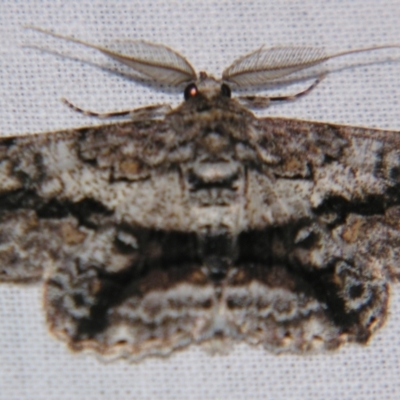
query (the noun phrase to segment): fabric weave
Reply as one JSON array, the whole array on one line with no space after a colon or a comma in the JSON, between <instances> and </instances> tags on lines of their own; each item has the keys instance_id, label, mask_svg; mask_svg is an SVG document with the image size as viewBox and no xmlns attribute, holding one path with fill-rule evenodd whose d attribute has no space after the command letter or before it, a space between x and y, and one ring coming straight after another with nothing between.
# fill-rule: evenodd
<instances>
[{"instance_id":1,"label":"fabric weave","mask_svg":"<svg viewBox=\"0 0 400 400\"><path fill-rule=\"evenodd\" d=\"M5 136L70 129L103 122L74 113L59 100L63 97L83 108L105 112L167 102L177 106L184 97L180 90L135 82L79 60L84 59L97 65L108 62L102 55L78 45L61 41L22 27L30 24L99 44L114 38L135 38L166 44L184 55L197 70L205 70L217 76L236 58L261 46L293 45L326 47L329 52L386 43L400 43L399 34L400 4L397 0L374 1L284 0L277 2L258 0L249 2L204 0L200 2L159 0L142 2L137 0L101 1L8 0L0 2L0 135ZM165 359L151 358L134 365L121 361L104 364L92 354L71 354L63 343L55 339L48 333L42 308L40 284L14 285L1 284L0 289L0 400L25 399L242 399L400 399L400 284L393 287L388 321L367 346L347 345L336 352L316 355L274 355L260 348L237 344L227 355L210 355L198 347L191 347ZM272 115L389 129L400 131L398 108L400 97L400 49L352 57L333 65L340 69L348 62L352 65L364 64L358 68L346 68L330 75L310 94L294 102L273 106L259 115ZM305 88L303 84L273 88L274 93L291 93Z\"/></svg>"}]
</instances>

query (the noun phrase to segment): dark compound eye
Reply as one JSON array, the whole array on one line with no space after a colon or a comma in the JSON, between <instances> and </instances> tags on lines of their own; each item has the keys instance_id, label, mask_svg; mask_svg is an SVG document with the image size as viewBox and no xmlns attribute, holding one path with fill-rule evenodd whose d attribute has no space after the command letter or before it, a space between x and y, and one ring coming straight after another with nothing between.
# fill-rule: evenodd
<instances>
[{"instance_id":1,"label":"dark compound eye","mask_svg":"<svg viewBox=\"0 0 400 400\"><path fill-rule=\"evenodd\" d=\"M221 87L221 94L222 96L230 98L231 96L231 91L230 87L226 84L222 84Z\"/></svg>"},{"instance_id":2,"label":"dark compound eye","mask_svg":"<svg viewBox=\"0 0 400 400\"><path fill-rule=\"evenodd\" d=\"M191 84L190 84L185 88L184 95L185 100L189 100L189 99L194 97L198 94L198 90L197 86L193 83Z\"/></svg>"}]
</instances>

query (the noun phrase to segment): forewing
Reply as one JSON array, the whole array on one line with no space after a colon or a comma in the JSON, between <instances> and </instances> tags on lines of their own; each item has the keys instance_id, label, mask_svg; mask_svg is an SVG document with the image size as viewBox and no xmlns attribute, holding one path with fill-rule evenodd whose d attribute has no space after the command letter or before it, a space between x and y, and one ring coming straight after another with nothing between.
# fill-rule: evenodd
<instances>
[{"instance_id":1,"label":"forewing","mask_svg":"<svg viewBox=\"0 0 400 400\"><path fill-rule=\"evenodd\" d=\"M399 256L400 234L396 216L400 214L400 138L398 133L321 123L273 118L266 118L257 121L255 146L259 157L263 159L273 179L256 174L250 175L249 186L251 191L249 207L258 211L253 214L251 225L260 227L260 221L267 225L279 224L284 225L303 220L299 227L294 230L293 239L296 243L295 257L303 264L323 268L330 265L337 258L347 258L362 268L372 269L379 268L388 280L400 276ZM262 194L257 192L257 187L264 187Z\"/></svg>"},{"instance_id":2,"label":"forewing","mask_svg":"<svg viewBox=\"0 0 400 400\"><path fill-rule=\"evenodd\" d=\"M64 254L63 247L67 253L77 251L81 236L79 231L92 224L96 227L98 220L114 216L119 203L115 203L120 187L116 184L110 186L110 179L140 180L148 173L145 157L151 157L140 139L142 131L147 133L155 127L155 123L148 128L132 127L133 137L123 136L127 131L122 126L83 130L0 139L0 267L2 280L23 280L40 278L43 271ZM90 145L90 139L93 132L99 132L99 142L104 145L109 132L115 131L120 132L108 149L97 149ZM139 149L143 151L141 157L133 156L128 164L129 151L126 147L131 149L131 154ZM125 147L126 158L121 156L121 147ZM114 149L114 159L110 154L110 148Z\"/></svg>"},{"instance_id":3,"label":"forewing","mask_svg":"<svg viewBox=\"0 0 400 400\"><path fill-rule=\"evenodd\" d=\"M346 341L365 342L384 321L387 313L390 282L399 277L400 241L400 173L400 145L397 133L278 118L257 119L232 99L226 108L220 107L217 114L218 132L210 131L209 119L187 109L189 102L162 120L132 121L70 131L0 140L0 255L2 280L19 281L44 276L47 319L53 332L76 350L91 348L107 356L121 356L135 360L150 354L163 354L192 343L243 340L278 351L304 351L319 348L334 348Z\"/></svg>"},{"instance_id":4,"label":"forewing","mask_svg":"<svg viewBox=\"0 0 400 400\"><path fill-rule=\"evenodd\" d=\"M312 207L320 207L327 197L337 196L349 202L356 201L365 201L371 196L388 196L392 191L397 192L399 180L398 173L400 154L400 133L315 122L276 118L265 118L257 120L255 129L257 138L255 146L260 157L270 164L275 175L283 178L308 180L313 183L311 199Z\"/></svg>"},{"instance_id":5,"label":"forewing","mask_svg":"<svg viewBox=\"0 0 400 400\"><path fill-rule=\"evenodd\" d=\"M217 299L214 286L201 271L198 259L198 237L181 225L185 218L179 177L167 172L166 166L188 156L187 152L176 154L168 147L176 148L174 133L161 121L133 122L40 135L34 135L0 140L0 280L16 282L43 278L45 282L45 308L49 325L55 335L65 340L73 350L93 349L107 357L127 357L133 360L152 354L166 354L177 348L208 339L214 335L214 318Z\"/></svg>"},{"instance_id":6,"label":"forewing","mask_svg":"<svg viewBox=\"0 0 400 400\"><path fill-rule=\"evenodd\" d=\"M313 122L274 118L256 120L251 135L254 140L254 148L265 167L264 174L257 171L248 174L248 187L249 233L244 236L243 243L250 243L245 251L254 259L277 265L304 288L308 288L306 299L310 294L327 312L328 319L351 341L365 342L384 321L386 316L390 282L400 277L400 226L398 222L400 213L400 142L398 133ZM275 329L283 340L286 331L288 343L302 343L297 335L301 330L294 331L296 324L282 325ZM260 308L258 315L271 312L271 305L262 309L254 299L249 301L256 309ZM240 305L235 307L243 316L249 311ZM319 324L332 333L326 324L319 317ZM255 325L265 323L257 317L253 320ZM263 327L258 333L267 335L268 329ZM303 319L304 323L312 315L306 313ZM289 309L294 310L297 302L293 302Z\"/></svg>"}]
</instances>

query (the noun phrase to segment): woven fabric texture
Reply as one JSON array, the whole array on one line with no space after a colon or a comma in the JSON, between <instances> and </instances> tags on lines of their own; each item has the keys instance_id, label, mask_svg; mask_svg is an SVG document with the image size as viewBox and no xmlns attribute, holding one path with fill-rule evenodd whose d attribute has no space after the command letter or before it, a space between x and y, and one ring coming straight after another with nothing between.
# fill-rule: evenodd
<instances>
[{"instance_id":1,"label":"woven fabric texture","mask_svg":"<svg viewBox=\"0 0 400 400\"><path fill-rule=\"evenodd\" d=\"M99 111L119 110L166 102L176 106L183 100L181 92L142 84L108 72L89 63L104 65L105 58L91 50L25 29L24 25L33 25L100 44L112 38L137 38L165 44L184 54L198 70L206 70L216 76L237 57L261 46L294 45L324 46L330 52L385 43L399 43L400 2L396 0L365 0L321 1L317 0L245 1L203 1L75 0L69 1L37 0L15 1L0 1L0 135L5 136L52 131L100 123L95 119L82 116L65 107L59 100L64 97L84 108ZM105 364L90 354L72 354L63 343L48 334L42 307L42 289L40 285L2 285L0 289L0 400L25 399L91 400L108 399L325 399L400 399L400 284L393 288L388 321L367 346L348 345L333 353L310 355L274 355L260 348L237 344L227 355L212 356L195 345L166 359L151 358L134 365L121 361ZM350 64L359 68L345 68L329 75L313 92L297 101L276 105L261 114L275 115L389 129L400 130L399 104L400 100L400 50L350 57ZM281 93L296 91L300 86L273 88Z\"/></svg>"}]
</instances>

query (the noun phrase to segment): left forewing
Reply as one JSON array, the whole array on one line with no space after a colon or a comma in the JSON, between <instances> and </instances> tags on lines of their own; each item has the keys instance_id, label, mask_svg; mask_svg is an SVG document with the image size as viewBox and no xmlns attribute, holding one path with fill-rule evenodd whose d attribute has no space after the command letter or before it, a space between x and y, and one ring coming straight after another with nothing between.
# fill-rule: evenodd
<instances>
[{"instance_id":1,"label":"left forewing","mask_svg":"<svg viewBox=\"0 0 400 400\"><path fill-rule=\"evenodd\" d=\"M146 186L137 184L157 173L157 168L164 162L169 144L173 145L174 138L166 132L162 123L154 122L148 123L126 123L106 125L95 128L83 128L78 130L0 139L0 280L30 280L40 278L44 270L56 268L59 261L79 251L93 253L92 257L99 256L90 244L98 241L97 251L112 256L114 250L106 248L100 244L105 238L107 227L118 225L126 219L131 222L140 203L156 208L155 201L161 202L161 198L154 195L155 190L152 179ZM112 248L114 233L110 233L110 245ZM105 256L103 263L108 264ZM138 194L137 187L142 189Z\"/></svg>"}]
</instances>

